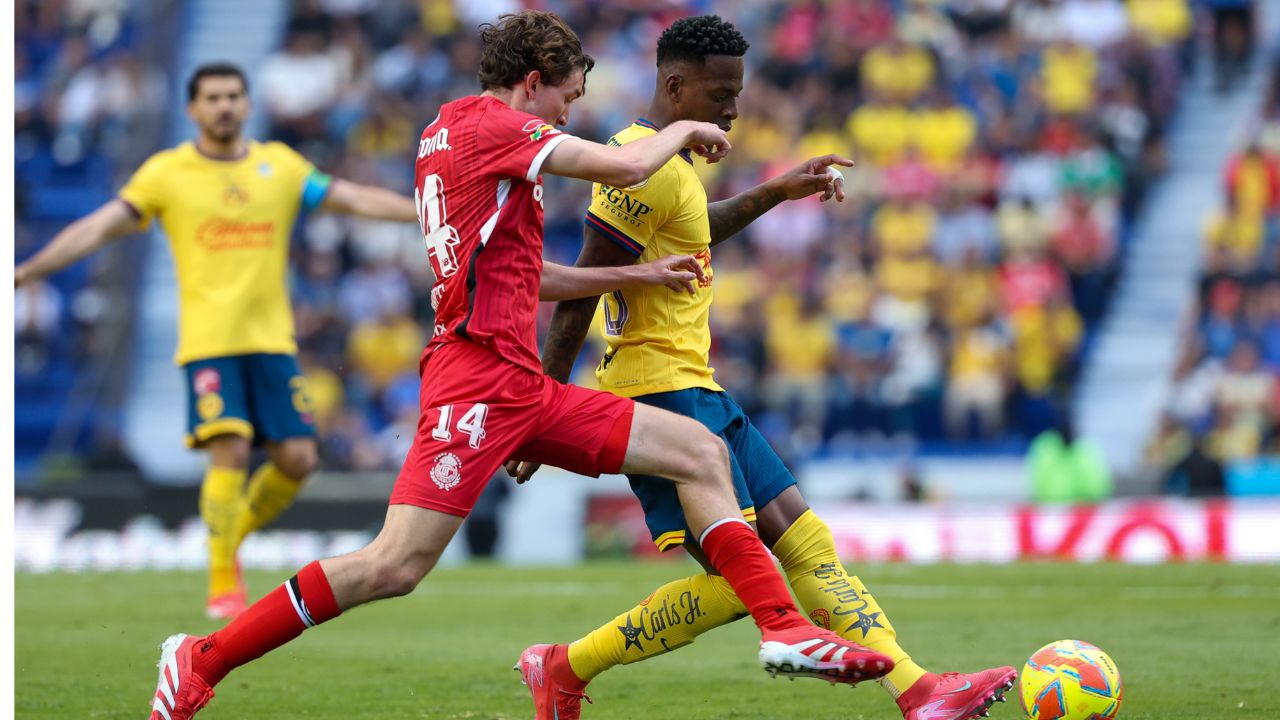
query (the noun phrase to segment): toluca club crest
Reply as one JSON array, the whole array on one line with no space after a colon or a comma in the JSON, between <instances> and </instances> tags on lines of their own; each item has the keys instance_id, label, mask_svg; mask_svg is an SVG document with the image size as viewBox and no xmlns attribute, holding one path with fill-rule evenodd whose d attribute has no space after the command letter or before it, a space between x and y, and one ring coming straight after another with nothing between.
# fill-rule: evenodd
<instances>
[{"instance_id":1,"label":"toluca club crest","mask_svg":"<svg viewBox=\"0 0 1280 720\"><path fill-rule=\"evenodd\" d=\"M461 478L460 471L462 462L455 454L447 452L436 455L435 463L430 472L433 481L442 490L450 490L460 483Z\"/></svg>"}]
</instances>

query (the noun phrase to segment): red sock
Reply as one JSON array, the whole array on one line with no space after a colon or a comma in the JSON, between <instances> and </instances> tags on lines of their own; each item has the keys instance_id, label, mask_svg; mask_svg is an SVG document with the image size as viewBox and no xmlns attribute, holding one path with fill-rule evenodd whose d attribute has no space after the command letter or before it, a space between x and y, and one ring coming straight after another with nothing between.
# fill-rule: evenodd
<instances>
[{"instance_id":1,"label":"red sock","mask_svg":"<svg viewBox=\"0 0 1280 720\"><path fill-rule=\"evenodd\" d=\"M283 584L252 605L222 629L212 634L197 646L193 659L194 670L210 685L214 685L233 669L251 661L299 636L305 629L329 620L341 614L333 593L319 562L312 562Z\"/></svg>"},{"instance_id":2,"label":"red sock","mask_svg":"<svg viewBox=\"0 0 1280 720\"><path fill-rule=\"evenodd\" d=\"M745 521L729 519L712 524L699 541L709 560L727 581L749 610L758 627L763 631L784 629L809 623L796 608L788 588L767 549Z\"/></svg>"},{"instance_id":3,"label":"red sock","mask_svg":"<svg viewBox=\"0 0 1280 720\"><path fill-rule=\"evenodd\" d=\"M587 686L588 682L580 678L573 670L568 660L568 645L556 645L547 654L547 672L555 683L572 691L582 691Z\"/></svg>"}]
</instances>

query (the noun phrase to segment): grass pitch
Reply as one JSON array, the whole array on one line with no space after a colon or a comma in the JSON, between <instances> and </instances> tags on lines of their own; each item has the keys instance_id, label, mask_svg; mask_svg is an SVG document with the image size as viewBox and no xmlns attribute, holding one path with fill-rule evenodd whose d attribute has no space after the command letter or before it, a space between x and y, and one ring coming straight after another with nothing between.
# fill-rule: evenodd
<instances>
[{"instance_id":1,"label":"grass pitch","mask_svg":"<svg viewBox=\"0 0 1280 720\"><path fill-rule=\"evenodd\" d=\"M1115 659L1125 682L1124 720L1189 718L1222 719L1280 718L1280 652L1280 567L1015 565L1011 566L877 566L857 569L896 625L903 645L927 668L969 670L1000 664L1021 665L1032 651L1048 641L1073 637L1098 644ZM228 677L201 720L253 718L423 718L483 720L532 718L531 702L510 666L524 647L535 642L571 640L631 606L665 581L696 568L682 563L596 564L564 569L516 569L479 565L439 570L409 597L356 610ZM144 718L149 710L159 641L174 631L204 633L217 627L202 617L204 577L189 573L18 575L15 620L15 711L18 718ZM853 690L812 681L775 681L756 668L754 627L746 620L705 635L689 648L603 674L588 689L596 704L583 706L586 719L680 719L901 718L882 689L870 683ZM263 595L283 576L251 575L251 591ZM993 709L993 718L1022 718L1015 698Z\"/></svg>"}]
</instances>

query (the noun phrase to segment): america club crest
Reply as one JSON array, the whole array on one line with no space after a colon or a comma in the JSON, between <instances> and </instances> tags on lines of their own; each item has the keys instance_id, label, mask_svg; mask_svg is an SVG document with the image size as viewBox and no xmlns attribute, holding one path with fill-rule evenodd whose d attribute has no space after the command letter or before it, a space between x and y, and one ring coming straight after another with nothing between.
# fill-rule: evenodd
<instances>
[{"instance_id":1,"label":"america club crest","mask_svg":"<svg viewBox=\"0 0 1280 720\"><path fill-rule=\"evenodd\" d=\"M430 472L430 476L434 483L442 490L448 491L460 484L461 476L460 471L462 462L454 453L446 452L436 456L435 463Z\"/></svg>"},{"instance_id":2,"label":"america club crest","mask_svg":"<svg viewBox=\"0 0 1280 720\"><path fill-rule=\"evenodd\" d=\"M196 395L204 395L219 392L221 387L221 380L219 371L215 368L211 367L200 368L194 375L193 384Z\"/></svg>"}]
</instances>

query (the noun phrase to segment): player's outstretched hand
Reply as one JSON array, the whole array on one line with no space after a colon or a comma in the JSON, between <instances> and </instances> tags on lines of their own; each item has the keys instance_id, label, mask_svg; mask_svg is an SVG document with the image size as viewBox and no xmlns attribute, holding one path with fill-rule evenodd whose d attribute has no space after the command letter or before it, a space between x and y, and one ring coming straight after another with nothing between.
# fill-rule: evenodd
<instances>
[{"instance_id":1,"label":"player's outstretched hand","mask_svg":"<svg viewBox=\"0 0 1280 720\"><path fill-rule=\"evenodd\" d=\"M704 122L684 121L690 124L690 141L687 147L710 163L715 163L727 156L731 147L724 130L714 124Z\"/></svg>"},{"instance_id":2,"label":"player's outstretched hand","mask_svg":"<svg viewBox=\"0 0 1280 720\"><path fill-rule=\"evenodd\" d=\"M526 461L509 460L503 466L508 475L516 480L517 484L525 484L542 465Z\"/></svg>"},{"instance_id":3,"label":"player's outstretched hand","mask_svg":"<svg viewBox=\"0 0 1280 720\"><path fill-rule=\"evenodd\" d=\"M692 255L670 255L657 260L633 266L632 287L658 285L665 285L673 290L696 294L698 286L707 280L703 264Z\"/></svg>"},{"instance_id":4,"label":"player's outstretched hand","mask_svg":"<svg viewBox=\"0 0 1280 720\"><path fill-rule=\"evenodd\" d=\"M843 174L835 166L851 167L854 163L850 159L834 154L829 154L811 159L788 172L773 179L773 183L782 191L788 200L796 200L821 192L820 200L824 202L833 197L841 203L845 198Z\"/></svg>"}]
</instances>

